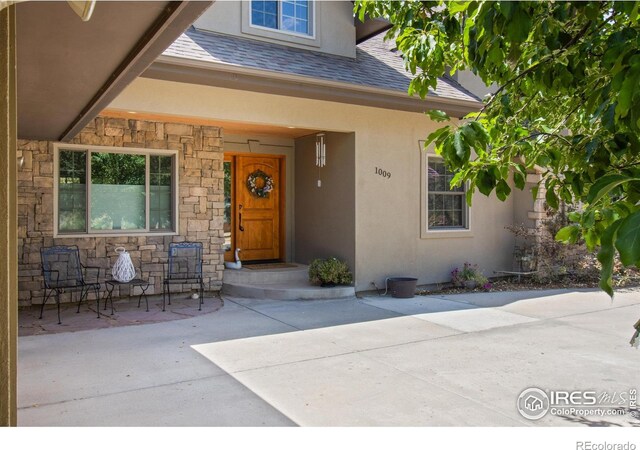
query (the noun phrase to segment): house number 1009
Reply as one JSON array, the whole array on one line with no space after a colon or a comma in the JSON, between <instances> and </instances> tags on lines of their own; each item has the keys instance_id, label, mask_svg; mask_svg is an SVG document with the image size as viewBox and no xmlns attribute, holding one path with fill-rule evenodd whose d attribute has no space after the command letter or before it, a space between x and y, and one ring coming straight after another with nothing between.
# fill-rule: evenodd
<instances>
[{"instance_id":1,"label":"house number 1009","mask_svg":"<svg viewBox=\"0 0 640 450\"><path fill-rule=\"evenodd\" d=\"M388 179L390 179L391 175L391 173L381 169L377 167L375 167L375 172L376 174Z\"/></svg>"}]
</instances>

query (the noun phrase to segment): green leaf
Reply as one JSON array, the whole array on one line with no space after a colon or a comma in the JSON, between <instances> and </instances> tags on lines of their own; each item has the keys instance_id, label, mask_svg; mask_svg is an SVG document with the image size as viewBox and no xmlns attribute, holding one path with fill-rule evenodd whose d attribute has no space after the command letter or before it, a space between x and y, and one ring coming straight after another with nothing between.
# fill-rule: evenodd
<instances>
[{"instance_id":1,"label":"green leaf","mask_svg":"<svg viewBox=\"0 0 640 450\"><path fill-rule=\"evenodd\" d=\"M585 158L585 162L589 162L595 150L599 148L601 144L601 142L599 139L595 139L588 142L585 147L586 153Z\"/></svg>"},{"instance_id":2,"label":"green leaf","mask_svg":"<svg viewBox=\"0 0 640 450\"><path fill-rule=\"evenodd\" d=\"M476 121L468 123L469 125L474 131L477 138L478 143L484 148L486 148L490 141L489 135L485 127L480 123Z\"/></svg>"},{"instance_id":3,"label":"green leaf","mask_svg":"<svg viewBox=\"0 0 640 450\"><path fill-rule=\"evenodd\" d=\"M450 185L451 188L455 187L459 187L464 182L466 173L464 172L466 171L460 171L455 174L451 180Z\"/></svg>"},{"instance_id":4,"label":"green leaf","mask_svg":"<svg viewBox=\"0 0 640 450\"><path fill-rule=\"evenodd\" d=\"M449 121L450 119L449 115L445 112L441 110L429 110L428 113L429 117L433 120L437 122Z\"/></svg>"},{"instance_id":5,"label":"green leaf","mask_svg":"<svg viewBox=\"0 0 640 450\"><path fill-rule=\"evenodd\" d=\"M598 3L591 2L586 5L585 10L585 16L590 20L594 20L598 19L599 13L599 7Z\"/></svg>"},{"instance_id":6,"label":"green leaf","mask_svg":"<svg viewBox=\"0 0 640 450\"><path fill-rule=\"evenodd\" d=\"M448 136L442 143L441 147L439 147L441 150L441 154L445 161L452 162L457 162L456 153L451 137L452 136Z\"/></svg>"},{"instance_id":7,"label":"green leaf","mask_svg":"<svg viewBox=\"0 0 640 450\"><path fill-rule=\"evenodd\" d=\"M514 171L513 176L515 186L522 191L525 187L525 178L522 173L518 172L519 171Z\"/></svg>"},{"instance_id":8,"label":"green leaf","mask_svg":"<svg viewBox=\"0 0 640 450\"><path fill-rule=\"evenodd\" d=\"M500 5L507 3L514 5L513 15L506 31L507 37L517 44L525 41L529 33L531 26L531 19L528 14L524 11L525 5L518 2L501 2Z\"/></svg>"},{"instance_id":9,"label":"green leaf","mask_svg":"<svg viewBox=\"0 0 640 450\"><path fill-rule=\"evenodd\" d=\"M595 224L596 219L595 215L595 211L591 210L585 213L582 217L582 226L585 228L590 228L594 226Z\"/></svg>"},{"instance_id":10,"label":"green leaf","mask_svg":"<svg viewBox=\"0 0 640 450\"><path fill-rule=\"evenodd\" d=\"M615 245L620 255L621 262L626 266L635 266L637 267L640 262L640 211L637 211L623 219L618 230Z\"/></svg>"},{"instance_id":11,"label":"green leaf","mask_svg":"<svg viewBox=\"0 0 640 450\"><path fill-rule=\"evenodd\" d=\"M353 9L358 8L358 17L361 22L363 22L365 21L366 9L363 4L361 7L360 5L356 4Z\"/></svg>"},{"instance_id":12,"label":"green leaf","mask_svg":"<svg viewBox=\"0 0 640 450\"><path fill-rule=\"evenodd\" d=\"M424 144L424 148L426 149L433 141L439 141L441 137L444 138L446 134L449 130L450 128L449 126L445 126L429 134Z\"/></svg>"},{"instance_id":13,"label":"green leaf","mask_svg":"<svg viewBox=\"0 0 640 450\"><path fill-rule=\"evenodd\" d=\"M465 196L466 202L469 207L473 206L472 205L473 190L471 187L466 191Z\"/></svg>"},{"instance_id":14,"label":"green leaf","mask_svg":"<svg viewBox=\"0 0 640 450\"><path fill-rule=\"evenodd\" d=\"M546 202L548 206L552 208L557 210L559 206L559 202L558 198L553 189L549 189L546 191L545 198Z\"/></svg>"},{"instance_id":15,"label":"green leaf","mask_svg":"<svg viewBox=\"0 0 640 450\"><path fill-rule=\"evenodd\" d=\"M591 229L584 233L583 233L586 245L587 245L587 248L591 253L599 243L599 236L597 232L595 230Z\"/></svg>"},{"instance_id":16,"label":"green leaf","mask_svg":"<svg viewBox=\"0 0 640 450\"><path fill-rule=\"evenodd\" d=\"M572 198L570 190L565 186L563 186L560 190L560 196L564 202L569 204L572 202Z\"/></svg>"},{"instance_id":17,"label":"green leaf","mask_svg":"<svg viewBox=\"0 0 640 450\"><path fill-rule=\"evenodd\" d=\"M583 193L584 188L584 184L581 176L577 174L571 181L571 186L574 192L574 194L577 198L581 198Z\"/></svg>"},{"instance_id":18,"label":"green leaf","mask_svg":"<svg viewBox=\"0 0 640 450\"><path fill-rule=\"evenodd\" d=\"M535 163L542 167L546 167L550 165L551 163L551 158L545 154L540 154L542 155L539 155Z\"/></svg>"},{"instance_id":19,"label":"green leaf","mask_svg":"<svg viewBox=\"0 0 640 450\"><path fill-rule=\"evenodd\" d=\"M483 194L487 196L491 193L496 184L496 180L491 171L487 170L482 170L477 173L476 183L479 191Z\"/></svg>"},{"instance_id":20,"label":"green leaf","mask_svg":"<svg viewBox=\"0 0 640 450\"><path fill-rule=\"evenodd\" d=\"M599 201L612 190L621 184L632 181L639 181L639 178L632 178L624 175L614 174L612 175L608 175L601 178L593 184L589 191L587 198L587 202L592 205L597 203Z\"/></svg>"},{"instance_id":21,"label":"green leaf","mask_svg":"<svg viewBox=\"0 0 640 450\"><path fill-rule=\"evenodd\" d=\"M569 225L562 228L556 233L555 240L562 243L567 244L572 244L576 243L579 237L580 233L580 228L576 225Z\"/></svg>"},{"instance_id":22,"label":"green leaf","mask_svg":"<svg viewBox=\"0 0 640 450\"><path fill-rule=\"evenodd\" d=\"M567 217L572 222L580 222L581 216L582 215L578 212L574 212L576 211L569 213Z\"/></svg>"},{"instance_id":23,"label":"green leaf","mask_svg":"<svg viewBox=\"0 0 640 450\"><path fill-rule=\"evenodd\" d=\"M464 140L459 130L454 134L453 141L454 149L460 163L463 163L469 160L470 154L470 149L468 145Z\"/></svg>"},{"instance_id":24,"label":"green leaf","mask_svg":"<svg viewBox=\"0 0 640 450\"><path fill-rule=\"evenodd\" d=\"M626 116L631 106L633 97L638 88L640 70L640 66L633 66L633 68L627 72L618 95L618 103L615 110L616 115L622 117Z\"/></svg>"},{"instance_id":25,"label":"green leaf","mask_svg":"<svg viewBox=\"0 0 640 450\"><path fill-rule=\"evenodd\" d=\"M615 133L616 129L616 124L615 115L616 103L610 105L604 113L602 117L601 121L604 127L610 132Z\"/></svg>"},{"instance_id":26,"label":"green leaf","mask_svg":"<svg viewBox=\"0 0 640 450\"><path fill-rule=\"evenodd\" d=\"M498 5L498 9L502 15L503 16L508 19L513 15L514 8L512 2L505 1L507 2L500 2Z\"/></svg>"},{"instance_id":27,"label":"green leaf","mask_svg":"<svg viewBox=\"0 0 640 450\"><path fill-rule=\"evenodd\" d=\"M465 141L471 146L476 147L477 135L474 129L468 124L466 124L460 128L460 131L464 137Z\"/></svg>"},{"instance_id":28,"label":"green leaf","mask_svg":"<svg viewBox=\"0 0 640 450\"><path fill-rule=\"evenodd\" d=\"M470 2L468 1L452 1L448 3L448 9L451 14L455 14L461 12L466 11L470 4Z\"/></svg>"},{"instance_id":29,"label":"green leaf","mask_svg":"<svg viewBox=\"0 0 640 450\"><path fill-rule=\"evenodd\" d=\"M511 192L511 189L504 179L500 179L497 184L496 187L496 194L499 200L504 201L506 200Z\"/></svg>"},{"instance_id":30,"label":"green leaf","mask_svg":"<svg viewBox=\"0 0 640 450\"><path fill-rule=\"evenodd\" d=\"M616 240L617 232L622 220L617 220L604 231L601 238L601 246L597 256L597 258L601 265L601 271L599 287L608 293L610 297L613 297L612 279L615 253L614 242Z\"/></svg>"}]
</instances>

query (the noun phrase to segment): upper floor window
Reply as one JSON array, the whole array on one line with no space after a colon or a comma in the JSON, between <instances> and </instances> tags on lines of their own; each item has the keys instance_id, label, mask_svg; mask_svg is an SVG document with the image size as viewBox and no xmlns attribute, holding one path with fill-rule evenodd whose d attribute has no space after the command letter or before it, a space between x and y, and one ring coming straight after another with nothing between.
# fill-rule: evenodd
<instances>
[{"instance_id":1,"label":"upper floor window","mask_svg":"<svg viewBox=\"0 0 640 450\"><path fill-rule=\"evenodd\" d=\"M313 2L304 0L261 1L251 0L251 25L258 26L298 34L313 36L312 17Z\"/></svg>"},{"instance_id":2,"label":"upper floor window","mask_svg":"<svg viewBox=\"0 0 640 450\"><path fill-rule=\"evenodd\" d=\"M427 182L428 204L427 208L428 214L427 220L429 230L447 229L468 229L468 208L465 199L466 186L463 183L460 187L451 188L450 183L454 174L447 169L442 159L435 157L429 156L427 163Z\"/></svg>"},{"instance_id":3,"label":"upper floor window","mask_svg":"<svg viewBox=\"0 0 640 450\"><path fill-rule=\"evenodd\" d=\"M177 183L177 152L137 149L114 149L110 148L65 146L57 149L56 186L56 229L58 235L95 233L126 234L134 232L156 232L167 233L177 231L177 220L175 196Z\"/></svg>"}]
</instances>

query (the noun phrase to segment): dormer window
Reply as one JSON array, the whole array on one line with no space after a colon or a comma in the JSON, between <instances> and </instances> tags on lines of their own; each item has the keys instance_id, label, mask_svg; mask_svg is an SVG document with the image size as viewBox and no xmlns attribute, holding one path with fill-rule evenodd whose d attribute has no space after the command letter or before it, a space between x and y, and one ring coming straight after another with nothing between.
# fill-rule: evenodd
<instances>
[{"instance_id":1,"label":"dormer window","mask_svg":"<svg viewBox=\"0 0 640 450\"><path fill-rule=\"evenodd\" d=\"M280 1L259 1L251 0L251 25L254 26L278 30L283 32L309 36L313 36L313 28L312 24L313 2L300 0Z\"/></svg>"}]
</instances>

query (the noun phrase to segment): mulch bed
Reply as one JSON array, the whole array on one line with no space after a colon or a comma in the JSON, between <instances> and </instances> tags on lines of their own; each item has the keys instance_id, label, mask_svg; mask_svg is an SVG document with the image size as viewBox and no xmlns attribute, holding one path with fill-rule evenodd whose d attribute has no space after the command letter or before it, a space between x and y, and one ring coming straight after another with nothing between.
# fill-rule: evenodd
<instances>
[{"instance_id":1,"label":"mulch bed","mask_svg":"<svg viewBox=\"0 0 640 450\"><path fill-rule=\"evenodd\" d=\"M423 289L416 292L417 295L452 294L475 292L500 292L513 291L562 289L575 288L579 289L598 288L598 280L583 280L568 278L545 282L536 281L529 278L522 278L520 282L507 278L504 279L491 280L491 289L485 289L478 287L474 289L469 289L447 285L438 285L431 289ZM621 288L636 287L640 286L640 277L634 277L623 280L614 281L614 288Z\"/></svg>"}]
</instances>

